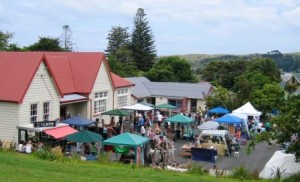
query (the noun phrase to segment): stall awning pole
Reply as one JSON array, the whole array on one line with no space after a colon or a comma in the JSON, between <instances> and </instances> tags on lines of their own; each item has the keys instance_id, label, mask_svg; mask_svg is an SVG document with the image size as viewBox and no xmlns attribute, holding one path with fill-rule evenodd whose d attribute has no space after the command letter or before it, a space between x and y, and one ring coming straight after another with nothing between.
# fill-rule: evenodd
<instances>
[{"instance_id":1,"label":"stall awning pole","mask_svg":"<svg viewBox=\"0 0 300 182\"><path fill-rule=\"evenodd\" d=\"M137 163L137 147L135 145L135 161L133 162Z\"/></svg>"}]
</instances>

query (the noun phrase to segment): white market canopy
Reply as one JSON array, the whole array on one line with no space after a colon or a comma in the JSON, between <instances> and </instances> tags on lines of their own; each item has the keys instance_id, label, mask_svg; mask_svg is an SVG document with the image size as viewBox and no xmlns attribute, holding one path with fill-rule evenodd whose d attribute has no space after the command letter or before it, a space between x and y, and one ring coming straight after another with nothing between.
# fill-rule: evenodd
<instances>
[{"instance_id":1,"label":"white market canopy","mask_svg":"<svg viewBox=\"0 0 300 182\"><path fill-rule=\"evenodd\" d=\"M155 109L149 106L144 105L139 103L136 104L129 106L125 106L121 107L121 109L128 110L145 111L149 111Z\"/></svg>"},{"instance_id":2,"label":"white market canopy","mask_svg":"<svg viewBox=\"0 0 300 182\"><path fill-rule=\"evenodd\" d=\"M248 102L239 108L236 108L238 109L231 111L234 113L246 114L248 116L260 116L262 113L254 108L250 102Z\"/></svg>"},{"instance_id":3,"label":"white market canopy","mask_svg":"<svg viewBox=\"0 0 300 182\"><path fill-rule=\"evenodd\" d=\"M206 122L205 122L198 126L198 129L201 130L215 130L219 127L219 123L214 121L208 121Z\"/></svg>"},{"instance_id":4,"label":"white market canopy","mask_svg":"<svg viewBox=\"0 0 300 182\"><path fill-rule=\"evenodd\" d=\"M206 135L221 136L223 137L229 134L227 130L205 130L201 132L201 135Z\"/></svg>"}]
</instances>

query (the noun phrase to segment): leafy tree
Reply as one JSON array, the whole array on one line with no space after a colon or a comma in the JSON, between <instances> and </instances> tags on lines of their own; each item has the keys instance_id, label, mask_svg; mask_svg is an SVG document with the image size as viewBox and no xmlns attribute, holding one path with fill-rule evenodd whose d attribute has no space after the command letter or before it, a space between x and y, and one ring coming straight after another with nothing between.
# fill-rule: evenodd
<instances>
[{"instance_id":1,"label":"leafy tree","mask_svg":"<svg viewBox=\"0 0 300 182\"><path fill-rule=\"evenodd\" d=\"M118 74L119 76L124 77L129 77L138 76L138 71L134 65L129 62L121 62L116 59L113 55L111 55L108 57L108 61L110 66L111 71Z\"/></svg>"},{"instance_id":2,"label":"leafy tree","mask_svg":"<svg viewBox=\"0 0 300 182\"><path fill-rule=\"evenodd\" d=\"M259 90L263 89L264 85L267 84L278 84L281 79L280 77L280 73L275 63L275 62L270 59L257 59L250 61L249 64L248 63L246 70L241 76L237 77L235 81L234 90L237 94L238 95L238 99L242 102L248 101L254 98L253 93L255 90Z\"/></svg>"},{"instance_id":3,"label":"leafy tree","mask_svg":"<svg viewBox=\"0 0 300 182\"><path fill-rule=\"evenodd\" d=\"M61 40L61 45L62 43L61 48L62 46L65 50L66 51L70 52L73 51L73 47L75 44L76 43L72 42L72 34L73 34L71 29L69 25L64 25L63 28L64 32L62 33Z\"/></svg>"},{"instance_id":4,"label":"leafy tree","mask_svg":"<svg viewBox=\"0 0 300 182\"><path fill-rule=\"evenodd\" d=\"M213 90L212 94L205 99L206 103L206 105L208 108L212 108L220 106L222 106L229 109L229 110L233 110L233 109L237 108L238 104L236 101L236 95L228 90L229 89L224 88L220 86Z\"/></svg>"},{"instance_id":5,"label":"leafy tree","mask_svg":"<svg viewBox=\"0 0 300 182\"><path fill-rule=\"evenodd\" d=\"M145 72L151 69L154 62L154 60L156 56L156 52L154 42L154 37L150 28L148 20L146 19L146 15L143 8L139 8L134 19L134 26L132 34L132 47L133 57L136 64L137 68Z\"/></svg>"},{"instance_id":6,"label":"leafy tree","mask_svg":"<svg viewBox=\"0 0 300 182\"><path fill-rule=\"evenodd\" d=\"M298 161L300 160L300 141L299 139L295 141L291 142L291 137L294 135L300 136L300 109L299 111L300 105L300 95L295 96L295 95L292 96L288 97L282 104L280 108L280 115L277 116L273 118L271 118L271 122L273 126L273 127L270 132L264 132L263 134L257 135L257 137L252 140L249 146L248 151L250 151L255 148L256 143L257 143L263 140L268 141L276 139L279 143L283 143L288 142L289 144L287 150L288 153L294 153Z\"/></svg>"},{"instance_id":7,"label":"leafy tree","mask_svg":"<svg viewBox=\"0 0 300 182\"><path fill-rule=\"evenodd\" d=\"M254 90L252 97L253 104L256 105L259 110L263 111L263 113L272 113L270 112L274 109L279 109L284 100L284 95L285 95L284 91L279 85L275 83L276 84L265 84L262 89L258 89Z\"/></svg>"},{"instance_id":8,"label":"leafy tree","mask_svg":"<svg viewBox=\"0 0 300 182\"><path fill-rule=\"evenodd\" d=\"M252 83L247 79L245 75L242 75L236 79L236 82L234 86L234 90L237 95L237 97L239 101L239 103L244 103L250 99L251 97L252 92L254 89L254 87Z\"/></svg>"},{"instance_id":9,"label":"leafy tree","mask_svg":"<svg viewBox=\"0 0 300 182\"><path fill-rule=\"evenodd\" d=\"M250 73L260 73L265 76L266 76L271 80L269 81L278 83L281 81L280 72L276 64L272 59L266 58L264 59L255 59L249 62L250 63L248 67L247 65L247 72Z\"/></svg>"},{"instance_id":10,"label":"leafy tree","mask_svg":"<svg viewBox=\"0 0 300 182\"><path fill-rule=\"evenodd\" d=\"M26 50L33 51L65 51L65 49L61 47L60 46L59 38L43 37L39 37L39 41L25 48Z\"/></svg>"},{"instance_id":11,"label":"leafy tree","mask_svg":"<svg viewBox=\"0 0 300 182\"><path fill-rule=\"evenodd\" d=\"M15 43L11 44L10 41L13 37L14 33L9 32L5 32L0 30L0 51L18 51L23 50Z\"/></svg>"},{"instance_id":12,"label":"leafy tree","mask_svg":"<svg viewBox=\"0 0 300 182\"><path fill-rule=\"evenodd\" d=\"M3 51L7 50L9 46L10 39L14 38L13 37L13 33L9 32L6 32L0 31L0 50Z\"/></svg>"},{"instance_id":13,"label":"leafy tree","mask_svg":"<svg viewBox=\"0 0 300 182\"><path fill-rule=\"evenodd\" d=\"M290 95L296 91L298 87L298 85L296 84L290 83L286 83L284 87L284 90L288 92L289 94Z\"/></svg>"},{"instance_id":14,"label":"leafy tree","mask_svg":"<svg viewBox=\"0 0 300 182\"><path fill-rule=\"evenodd\" d=\"M300 134L300 109L299 111L300 105L300 95L296 95L298 96L290 96L281 107L281 114L277 117L276 117L271 120L275 125L276 127L274 128L276 137L279 143L288 142L290 142L293 134L297 135L299 138ZM300 141L299 139L294 142L291 142L288 148L287 152L290 153L294 153L299 161L300 157Z\"/></svg>"},{"instance_id":15,"label":"leafy tree","mask_svg":"<svg viewBox=\"0 0 300 182\"><path fill-rule=\"evenodd\" d=\"M107 39L108 39L108 43L107 50L105 51L108 56L109 63L112 71L116 73L121 76L125 77L136 76L138 73L135 63L133 59L132 51L130 47L130 35L127 30L128 30L128 28L124 28L119 26L115 27L112 27L112 28L109 33Z\"/></svg>"},{"instance_id":16,"label":"leafy tree","mask_svg":"<svg viewBox=\"0 0 300 182\"><path fill-rule=\"evenodd\" d=\"M164 57L160 58L156 64L145 74L147 78L148 78L152 81L169 82L197 82L196 78L193 74L191 70L190 64L184 59L177 56L172 56L168 57Z\"/></svg>"},{"instance_id":17,"label":"leafy tree","mask_svg":"<svg viewBox=\"0 0 300 182\"><path fill-rule=\"evenodd\" d=\"M238 60L234 61L231 61L227 62L219 61L211 62L201 71L202 75L202 78L207 81L211 82L215 85L219 85L225 88L232 90L234 86L236 77L238 77L243 74L243 73L246 69L247 62L243 60Z\"/></svg>"}]
</instances>

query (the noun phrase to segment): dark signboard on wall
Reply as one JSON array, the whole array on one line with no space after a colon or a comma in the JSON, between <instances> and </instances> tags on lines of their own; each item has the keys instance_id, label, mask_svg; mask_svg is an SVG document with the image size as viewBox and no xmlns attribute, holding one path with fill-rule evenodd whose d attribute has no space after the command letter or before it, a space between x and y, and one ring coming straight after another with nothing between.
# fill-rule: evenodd
<instances>
[{"instance_id":1,"label":"dark signboard on wall","mask_svg":"<svg viewBox=\"0 0 300 182\"><path fill-rule=\"evenodd\" d=\"M44 121L42 122L34 122L33 125L35 128L42 127L55 127L56 126L56 122L58 121Z\"/></svg>"}]
</instances>

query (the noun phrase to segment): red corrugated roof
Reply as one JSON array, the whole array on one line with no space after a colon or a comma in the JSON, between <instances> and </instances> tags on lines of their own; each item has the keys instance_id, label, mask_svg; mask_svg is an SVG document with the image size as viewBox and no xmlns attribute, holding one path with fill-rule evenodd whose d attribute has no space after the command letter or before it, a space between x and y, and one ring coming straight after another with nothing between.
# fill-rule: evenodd
<instances>
[{"instance_id":1,"label":"red corrugated roof","mask_svg":"<svg viewBox=\"0 0 300 182\"><path fill-rule=\"evenodd\" d=\"M70 64L69 58L66 56L56 56L46 55L45 58L51 74L52 75L57 86L62 96L63 95L69 93L74 93L75 91L75 89L73 77Z\"/></svg>"},{"instance_id":2,"label":"red corrugated roof","mask_svg":"<svg viewBox=\"0 0 300 182\"><path fill-rule=\"evenodd\" d=\"M46 52L45 57L55 81L63 95L67 94L76 93L91 93L97 74L100 68L101 63L105 60L105 55L102 53L65 52Z\"/></svg>"},{"instance_id":3,"label":"red corrugated roof","mask_svg":"<svg viewBox=\"0 0 300 182\"><path fill-rule=\"evenodd\" d=\"M43 58L43 53L39 52L0 52L0 101L5 101L16 102L21 103L34 76Z\"/></svg>"},{"instance_id":4,"label":"red corrugated roof","mask_svg":"<svg viewBox=\"0 0 300 182\"><path fill-rule=\"evenodd\" d=\"M61 95L76 93L84 93L89 94L92 90L101 65L103 61L106 61L104 53L72 52L0 52L0 101L8 101L21 103L34 76L42 60L44 59L47 66ZM113 73L111 73L111 80L116 88L130 86L135 85Z\"/></svg>"},{"instance_id":5,"label":"red corrugated roof","mask_svg":"<svg viewBox=\"0 0 300 182\"><path fill-rule=\"evenodd\" d=\"M115 88L119 88L124 87L134 86L134 84L117 75L112 72L111 71L111 75Z\"/></svg>"}]
</instances>

